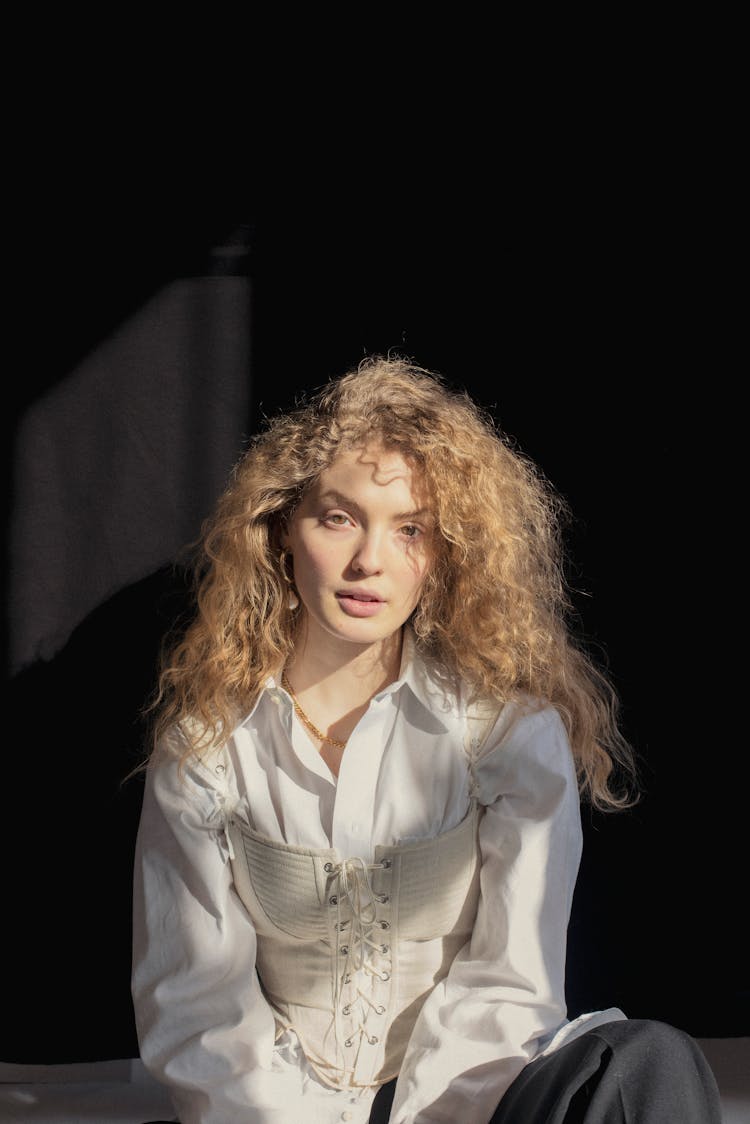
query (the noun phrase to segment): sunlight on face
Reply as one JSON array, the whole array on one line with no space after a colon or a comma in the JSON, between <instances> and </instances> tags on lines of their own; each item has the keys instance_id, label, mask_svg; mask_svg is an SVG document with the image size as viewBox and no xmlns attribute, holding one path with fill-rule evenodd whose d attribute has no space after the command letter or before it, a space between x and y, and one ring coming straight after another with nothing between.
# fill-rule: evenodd
<instances>
[{"instance_id":1,"label":"sunlight on face","mask_svg":"<svg viewBox=\"0 0 750 1124\"><path fill-rule=\"evenodd\" d=\"M400 453L376 446L342 452L308 492L293 516L285 542L292 552L295 584L307 615L308 637L322 632L345 643L367 646L383 641L400 629L416 607L431 557L434 524L420 476Z\"/></svg>"}]
</instances>

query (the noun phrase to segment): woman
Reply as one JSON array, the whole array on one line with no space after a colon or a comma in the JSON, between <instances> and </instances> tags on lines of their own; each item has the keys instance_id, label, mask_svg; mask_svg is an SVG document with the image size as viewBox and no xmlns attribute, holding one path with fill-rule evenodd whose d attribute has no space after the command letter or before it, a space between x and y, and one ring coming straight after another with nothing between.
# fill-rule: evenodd
<instances>
[{"instance_id":1,"label":"woman","mask_svg":"<svg viewBox=\"0 0 750 1124\"><path fill-rule=\"evenodd\" d=\"M633 759L619 729L613 688L569 634L559 535L562 503L532 464L517 452L469 397L405 360L375 357L322 388L308 403L271 421L243 455L201 538L194 618L165 652L155 703L154 751L149 764L136 856L133 993L142 1059L169 1086L181 1124L365 1121L405 1124L643 1119L719 1121L717 1093L707 1065L689 1037L661 1023L633 1022L616 1008L567 1021L564 994L566 930L581 850L580 798L602 809L627 807Z\"/></svg>"}]
</instances>

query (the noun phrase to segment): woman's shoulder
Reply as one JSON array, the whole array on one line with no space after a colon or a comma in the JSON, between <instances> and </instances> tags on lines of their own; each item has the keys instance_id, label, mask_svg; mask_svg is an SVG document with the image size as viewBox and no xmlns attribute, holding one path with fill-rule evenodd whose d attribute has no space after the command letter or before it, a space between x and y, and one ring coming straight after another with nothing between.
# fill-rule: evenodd
<instances>
[{"instance_id":1,"label":"woman's shoulder","mask_svg":"<svg viewBox=\"0 0 750 1124\"><path fill-rule=\"evenodd\" d=\"M567 776L574 774L573 756L564 721L557 707L546 700L528 695L521 696L504 702L488 698L471 699L466 703L465 714L471 752L478 769L507 772L530 769L538 769Z\"/></svg>"},{"instance_id":2,"label":"woman's shoulder","mask_svg":"<svg viewBox=\"0 0 750 1124\"><path fill-rule=\"evenodd\" d=\"M231 759L225 746L201 745L204 728L195 719L187 718L171 726L159 739L151 758L148 771L153 785L162 790L167 789L197 795L207 792L212 800L215 792L225 792L231 784Z\"/></svg>"},{"instance_id":3,"label":"woman's shoulder","mask_svg":"<svg viewBox=\"0 0 750 1124\"><path fill-rule=\"evenodd\" d=\"M524 743L530 741L541 744L569 747L564 721L558 708L547 699L520 691L511 698L504 699L484 693L478 693L473 685L450 672L436 659L420 654L414 665L414 678L421 688L422 697L431 704L434 712L451 714L465 734L465 745L473 757L479 758L502 749L508 754Z\"/></svg>"}]
</instances>

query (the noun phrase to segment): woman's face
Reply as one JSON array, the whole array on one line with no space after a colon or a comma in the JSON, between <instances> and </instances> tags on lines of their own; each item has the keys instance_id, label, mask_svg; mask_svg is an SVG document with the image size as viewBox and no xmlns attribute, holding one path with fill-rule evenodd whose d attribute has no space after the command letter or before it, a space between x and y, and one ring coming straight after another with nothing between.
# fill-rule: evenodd
<instances>
[{"instance_id":1,"label":"woman's face","mask_svg":"<svg viewBox=\"0 0 750 1124\"><path fill-rule=\"evenodd\" d=\"M399 453L376 446L342 452L305 496L295 512L283 543L291 550L295 584L307 617L307 642L318 637L367 646L383 641L401 628L416 606L431 557L434 523L419 475Z\"/></svg>"}]
</instances>

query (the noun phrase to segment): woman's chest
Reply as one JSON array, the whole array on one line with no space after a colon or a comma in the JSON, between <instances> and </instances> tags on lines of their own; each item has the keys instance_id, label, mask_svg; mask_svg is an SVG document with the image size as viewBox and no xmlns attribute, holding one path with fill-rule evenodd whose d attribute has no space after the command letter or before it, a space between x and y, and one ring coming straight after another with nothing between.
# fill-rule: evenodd
<instances>
[{"instance_id":1,"label":"woman's chest","mask_svg":"<svg viewBox=\"0 0 750 1124\"><path fill-rule=\"evenodd\" d=\"M310 744L295 745L294 731L268 731L264 739L245 729L234 739L232 750L237 787L237 812L249 827L270 840L299 847L332 848L343 856L372 860L375 848L432 838L456 827L466 817L471 783L463 741L456 731L424 731L407 723L379 729L372 723L359 726L340 758L337 778Z\"/></svg>"}]
</instances>

